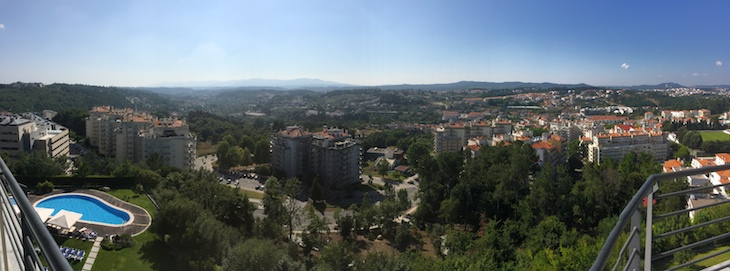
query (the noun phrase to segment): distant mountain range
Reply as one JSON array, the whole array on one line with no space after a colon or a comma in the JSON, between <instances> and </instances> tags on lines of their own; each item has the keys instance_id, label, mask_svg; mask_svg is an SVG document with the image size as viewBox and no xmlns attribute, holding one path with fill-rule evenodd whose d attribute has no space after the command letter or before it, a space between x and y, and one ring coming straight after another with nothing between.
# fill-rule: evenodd
<instances>
[{"instance_id":1,"label":"distant mountain range","mask_svg":"<svg viewBox=\"0 0 730 271\"><path fill-rule=\"evenodd\" d=\"M616 86L611 88L620 88L638 90L644 90L661 89L682 88L686 87L685 86L675 83L669 82L665 82L667 83L662 83L654 85L646 85L624 86Z\"/></svg>"},{"instance_id":2,"label":"distant mountain range","mask_svg":"<svg viewBox=\"0 0 730 271\"><path fill-rule=\"evenodd\" d=\"M482 89L488 90L509 89L540 89L563 88L575 89L596 87L584 83L576 84L564 84L545 82L540 83L528 82L496 82L462 81L453 83L431 84L408 84L392 85L362 86L323 80L306 78L287 80L281 80L256 78L252 79L221 81L202 81L171 83L163 83L152 86L139 88L163 94L190 94L205 90L215 92L223 90L258 90L263 89L284 91L298 89L304 89L316 91L326 91L343 89L374 88L388 90L419 90L436 91ZM678 88L686 87L676 83L667 82L653 85L619 86L599 86L605 88L617 88L637 90L644 90ZM694 87L703 88L730 88L730 85L705 85Z\"/></svg>"},{"instance_id":3,"label":"distant mountain range","mask_svg":"<svg viewBox=\"0 0 730 271\"><path fill-rule=\"evenodd\" d=\"M541 83L519 82L490 82L468 81L461 81L456 83L434 84L414 84L392 85L388 85L376 86L376 88L394 90L403 90L407 89L422 90L458 90L481 89L491 90L502 89L516 89L533 88L538 89L561 88L578 88L591 87L590 85L584 84L560 84L545 82Z\"/></svg>"},{"instance_id":4,"label":"distant mountain range","mask_svg":"<svg viewBox=\"0 0 730 271\"><path fill-rule=\"evenodd\" d=\"M220 81L194 81L170 83L162 83L151 86L152 87L173 87L196 88L220 88L243 87L271 87L291 89L296 88L304 88L341 87L350 87L354 85L328 81L324 81L319 79L304 78L285 80L255 78L251 79L234 80Z\"/></svg>"}]
</instances>

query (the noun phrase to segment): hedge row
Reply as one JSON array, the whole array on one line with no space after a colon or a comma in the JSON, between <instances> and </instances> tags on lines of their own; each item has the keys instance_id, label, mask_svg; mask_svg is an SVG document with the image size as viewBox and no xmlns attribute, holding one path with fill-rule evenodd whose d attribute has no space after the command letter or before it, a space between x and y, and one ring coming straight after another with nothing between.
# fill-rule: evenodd
<instances>
[{"instance_id":1,"label":"hedge row","mask_svg":"<svg viewBox=\"0 0 730 271\"><path fill-rule=\"evenodd\" d=\"M28 176L15 176L18 181L31 189L35 187L39 183L47 180L54 184L55 187L80 187L97 188L101 187L120 188L128 188L133 187L136 183L135 177L95 176L88 176L84 177L74 176L56 176L48 178L40 179L38 177Z\"/></svg>"}]
</instances>

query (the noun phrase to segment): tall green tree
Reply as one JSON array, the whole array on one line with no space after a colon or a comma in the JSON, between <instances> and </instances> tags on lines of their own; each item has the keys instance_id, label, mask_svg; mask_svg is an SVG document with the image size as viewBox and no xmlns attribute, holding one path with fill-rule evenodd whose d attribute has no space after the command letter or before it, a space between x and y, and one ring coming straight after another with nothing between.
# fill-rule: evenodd
<instances>
[{"instance_id":1,"label":"tall green tree","mask_svg":"<svg viewBox=\"0 0 730 271\"><path fill-rule=\"evenodd\" d=\"M287 249L280 244L275 243L273 240L265 239L253 238L237 244L230 249L223 260L221 268L224 271L236 271L240 270L263 271L279 271L300 270L299 265L287 254Z\"/></svg>"},{"instance_id":2,"label":"tall green tree","mask_svg":"<svg viewBox=\"0 0 730 271\"><path fill-rule=\"evenodd\" d=\"M14 175L23 176L32 176L41 179L59 175L64 175L69 167L67 157L63 156L62 157L52 158L42 152L34 151L29 153L21 152L16 158L9 161L8 165Z\"/></svg>"},{"instance_id":3,"label":"tall green tree","mask_svg":"<svg viewBox=\"0 0 730 271\"><path fill-rule=\"evenodd\" d=\"M256 142L254 147L253 150L253 162L258 164L269 163L270 161L270 149L269 142L267 139L263 139Z\"/></svg>"},{"instance_id":4,"label":"tall green tree","mask_svg":"<svg viewBox=\"0 0 730 271\"><path fill-rule=\"evenodd\" d=\"M294 228L300 225L302 221L303 211L303 203L299 202L297 199L302 190L302 184L298 178L294 177L286 180L283 189L283 195L286 197L283 202L285 221L288 227L289 233L289 238L291 239L293 234Z\"/></svg>"},{"instance_id":5,"label":"tall green tree","mask_svg":"<svg viewBox=\"0 0 730 271\"><path fill-rule=\"evenodd\" d=\"M376 169L381 176L382 177L384 178L387 173L389 169L389 165L387 160L383 158L384 159L380 159L376 166Z\"/></svg>"}]
</instances>

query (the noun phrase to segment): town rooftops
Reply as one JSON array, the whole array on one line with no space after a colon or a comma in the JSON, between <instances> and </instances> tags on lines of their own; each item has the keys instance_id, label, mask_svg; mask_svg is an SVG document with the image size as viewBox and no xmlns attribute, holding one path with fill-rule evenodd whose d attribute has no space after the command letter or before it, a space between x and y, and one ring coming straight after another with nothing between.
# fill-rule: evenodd
<instances>
[{"instance_id":1,"label":"town rooftops","mask_svg":"<svg viewBox=\"0 0 730 271\"><path fill-rule=\"evenodd\" d=\"M590 115L592 116L587 116L587 118L593 121L616 121L626 120L630 119L626 116L606 115Z\"/></svg>"},{"instance_id":2,"label":"town rooftops","mask_svg":"<svg viewBox=\"0 0 730 271\"><path fill-rule=\"evenodd\" d=\"M185 121L175 118L164 118L162 119L155 119L153 123L154 126L159 127L181 127L185 125Z\"/></svg>"},{"instance_id":3,"label":"town rooftops","mask_svg":"<svg viewBox=\"0 0 730 271\"><path fill-rule=\"evenodd\" d=\"M680 167L684 164L681 161L677 160L667 160L669 161L665 161L663 165L664 171L665 172L671 172L676 171L675 168L682 168Z\"/></svg>"},{"instance_id":4,"label":"town rooftops","mask_svg":"<svg viewBox=\"0 0 730 271\"><path fill-rule=\"evenodd\" d=\"M730 163L730 154L726 153L720 153L716 154L716 157L720 159L726 163Z\"/></svg>"},{"instance_id":5,"label":"town rooftops","mask_svg":"<svg viewBox=\"0 0 730 271\"><path fill-rule=\"evenodd\" d=\"M544 149L548 150L555 149L555 147L554 145L544 141L539 141L532 144L533 149Z\"/></svg>"},{"instance_id":6,"label":"town rooftops","mask_svg":"<svg viewBox=\"0 0 730 271\"><path fill-rule=\"evenodd\" d=\"M300 127L298 126L288 126L290 127L286 127L286 129L279 132L280 136L281 135L292 137L297 137L309 134L311 134L306 132Z\"/></svg>"},{"instance_id":7,"label":"town rooftops","mask_svg":"<svg viewBox=\"0 0 730 271\"><path fill-rule=\"evenodd\" d=\"M5 126L16 126L25 124L31 122L31 120L23 118L19 116L15 115L11 116L0 116L0 125Z\"/></svg>"}]
</instances>

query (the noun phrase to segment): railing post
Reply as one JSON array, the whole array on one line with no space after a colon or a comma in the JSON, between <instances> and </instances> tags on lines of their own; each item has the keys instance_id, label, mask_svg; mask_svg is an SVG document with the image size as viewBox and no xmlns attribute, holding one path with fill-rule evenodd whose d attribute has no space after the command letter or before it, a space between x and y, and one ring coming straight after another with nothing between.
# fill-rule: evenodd
<instances>
[{"instance_id":1,"label":"railing post","mask_svg":"<svg viewBox=\"0 0 730 271\"><path fill-rule=\"evenodd\" d=\"M0 207L0 239L2 242L1 247L2 245L2 253L1 257L3 257L3 270L10 270L9 263L9 254L7 248L6 241L6 236L4 214L4 206ZM0 199L3 200L5 199Z\"/></svg>"},{"instance_id":2,"label":"railing post","mask_svg":"<svg viewBox=\"0 0 730 271\"><path fill-rule=\"evenodd\" d=\"M33 256L29 253L36 253L30 242L31 238L31 234L27 219L23 213L21 216L21 240L23 252L23 262L25 266L25 270L35 270L33 259Z\"/></svg>"},{"instance_id":3,"label":"railing post","mask_svg":"<svg viewBox=\"0 0 730 271\"><path fill-rule=\"evenodd\" d=\"M647 196L646 226L645 237L645 244L644 267L645 271L652 271L652 263L653 231L653 194L660 189L658 183L654 183L651 190Z\"/></svg>"},{"instance_id":4,"label":"railing post","mask_svg":"<svg viewBox=\"0 0 730 271\"><path fill-rule=\"evenodd\" d=\"M640 261L641 247L640 234L636 234L632 236L629 245L630 249L630 254L629 259L631 259L631 263L628 264L629 270L633 270L638 271L640 268ZM633 213L631 219L630 226L631 232L636 231L640 232L641 222L641 216L638 207ZM637 256L631 257L634 253Z\"/></svg>"}]
</instances>

